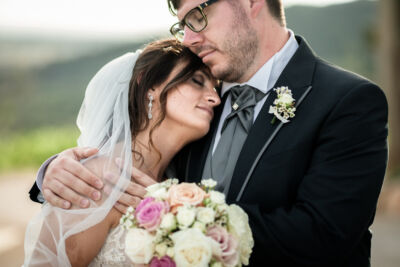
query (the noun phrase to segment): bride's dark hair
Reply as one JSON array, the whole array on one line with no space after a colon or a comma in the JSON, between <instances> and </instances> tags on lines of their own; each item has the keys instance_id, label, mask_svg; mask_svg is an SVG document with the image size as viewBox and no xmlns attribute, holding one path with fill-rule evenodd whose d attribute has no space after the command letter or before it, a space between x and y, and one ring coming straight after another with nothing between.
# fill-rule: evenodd
<instances>
[{"instance_id":1,"label":"bride's dark hair","mask_svg":"<svg viewBox=\"0 0 400 267\"><path fill-rule=\"evenodd\" d=\"M161 155L152 142L152 134L155 128L159 126L164 119L166 114L166 103L167 95L169 91L190 78L198 70L202 70L211 78L212 76L207 66L194 54L190 50L175 39L156 40L146 46L136 61L129 87L129 107L130 125L132 136L133 152L135 156L142 157L140 153L135 150L135 140L138 134L149 126L148 109L148 92L153 88L165 82L175 67L179 64L185 65L181 71L162 89L159 97L160 109L160 114L150 130L149 146L156 150L159 154L161 160Z\"/></svg>"}]
</instances>

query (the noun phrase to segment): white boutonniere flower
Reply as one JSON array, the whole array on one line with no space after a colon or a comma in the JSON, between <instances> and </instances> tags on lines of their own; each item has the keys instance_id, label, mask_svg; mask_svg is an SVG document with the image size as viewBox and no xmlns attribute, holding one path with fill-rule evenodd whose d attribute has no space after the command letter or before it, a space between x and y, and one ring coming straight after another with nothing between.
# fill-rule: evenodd
<instances>
[{"instance_id":1,"label":"white boutonniere flower","mask_svg":"<svg viewBox=\"0 0 400 267\"><path fill-rule=\"evenodd\" d=\"M275 99L273 103L275 105L271 105L269 111L270 114L274 114L275 117L274 117L271 122L273 125L278 118L281 122L285 123L289 122L289 118L293 118L295 115L296 108L295 107L295 100L292 96L292 94L291 89L290 91L288 87L279 87L273 90L277 93L277 98Z\"/></svg>"}]
</instances>

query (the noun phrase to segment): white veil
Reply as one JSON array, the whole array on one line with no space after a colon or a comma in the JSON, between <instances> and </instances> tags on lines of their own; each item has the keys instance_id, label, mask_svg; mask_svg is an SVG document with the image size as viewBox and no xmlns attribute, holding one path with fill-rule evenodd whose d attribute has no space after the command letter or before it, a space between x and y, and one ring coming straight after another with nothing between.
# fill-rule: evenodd
<instances>
[{"instance_id":1,"label":"white veil","mask_svg":"<svg viewBox=\"0 0 400 267\"><path fill-rule=\"evenodd\" d=\"M98 155L86 161L86 163L101 159L100 173L114 172L120 177L109 196L103 193L103 198L100 205L92 202L89 209L76 209L66 210L54 207L47 203L43 204L42 210L28 225L25 238L25 259L24 266L71 266L66 253L65 244L66 239L72 235L83 231L101 222L106 216L120 196L130 179L132 160L130 123L128 109L129 84L135 63L141 51L133 53L128 53L110 62L100 69L90 82L86 90L85 97L78 116L77 121L81 134L78 140L78 147L97 147L99 151ZM122 158L123 165L116 169L115 158Z\"/></svg>"}]
</instances>

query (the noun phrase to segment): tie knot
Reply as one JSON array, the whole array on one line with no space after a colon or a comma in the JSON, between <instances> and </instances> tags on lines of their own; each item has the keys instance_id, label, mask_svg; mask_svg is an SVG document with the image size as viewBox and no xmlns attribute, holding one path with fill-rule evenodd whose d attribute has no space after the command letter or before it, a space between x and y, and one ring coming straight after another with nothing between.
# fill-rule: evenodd
<instances>
[{"instance_id":1,"label":"tie knot","mask_svg":"<svg viewBox=\"0 0 400 267\"><path fill-rule=\"evenodd\" d=\"M244 108L249 106L253 106L264 97L264 94L260 91L253 87L248 85L246 85L240 86L238 85L231 88L231 96L232 108L233 110L237 110L240 108Z\"/></svg>"}]
</instances>

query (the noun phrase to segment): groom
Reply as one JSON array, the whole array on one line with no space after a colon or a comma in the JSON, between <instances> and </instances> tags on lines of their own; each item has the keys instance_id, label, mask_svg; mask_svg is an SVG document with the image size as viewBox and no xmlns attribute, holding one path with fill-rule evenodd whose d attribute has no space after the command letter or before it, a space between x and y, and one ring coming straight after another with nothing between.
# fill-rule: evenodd
<instances>
[{"instance_id":1,"label":"groom","mask_svg":"<svg viewBox=\"0 0 400 267\"><path fill-rule=\"evenodd\" d=\"M255 241L255 245L250 262L250 266L370 266L371 233L368 229L373 221L387 162L387 103L383 92L375 85L361 77L331 65L316 56L304 39L295 35L285 27L285 19L281 0L169 0L170 7L175 8L180 22L171 28L171 32L203 60L210 68L214 76L224 81L222 88L223 103L216 112L215 119L208 136L185 148L176 160L180 176L191 182L196 178L216 176L222 186L219 190L227 192L227 202L239 204L248 213ZM91 155L96 151L73 148L62 153L50 163L44 163L37 182L40 186L45 172L42 190L46 199L54 205L68 207L70 202L87 205L74 191L93 198L98 198L95 182L97 178L75 160ZM124 205L134 204L141 196L141 187L149 183L149 177L135 171L134 176L139 182L131 186L118 205L122 210ZM35 184L31 191L31 198L36 199L39 191ZM283 118L294 104L294 117ZM282 109L273 112L279 101L285 104ZM291 90L279 93L276 89L281 87Z\"/></svg>"}]
</instances>

